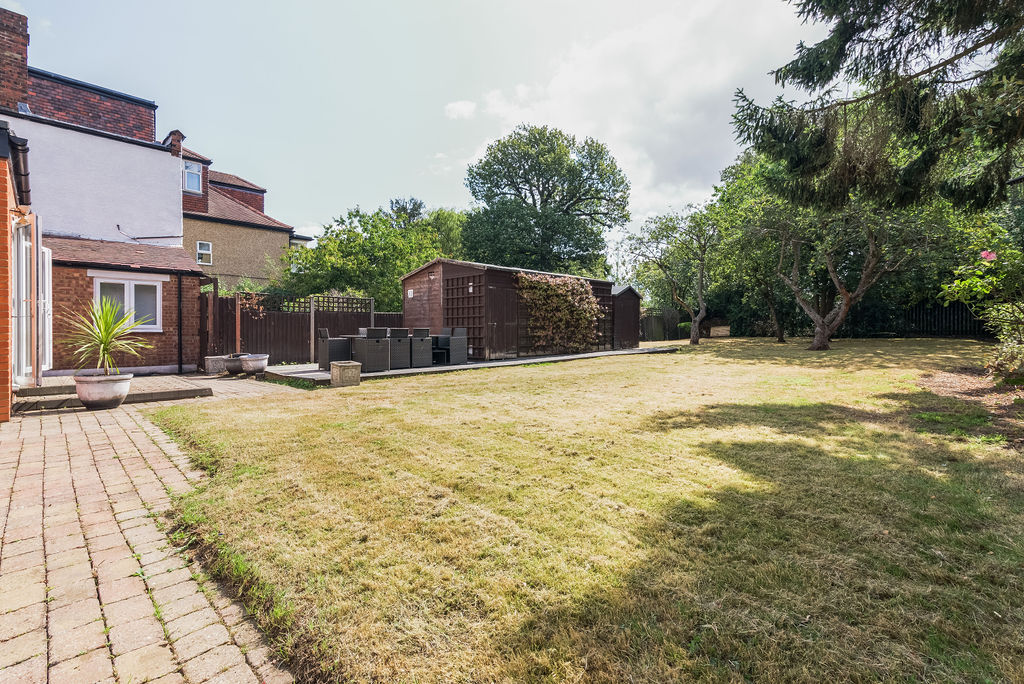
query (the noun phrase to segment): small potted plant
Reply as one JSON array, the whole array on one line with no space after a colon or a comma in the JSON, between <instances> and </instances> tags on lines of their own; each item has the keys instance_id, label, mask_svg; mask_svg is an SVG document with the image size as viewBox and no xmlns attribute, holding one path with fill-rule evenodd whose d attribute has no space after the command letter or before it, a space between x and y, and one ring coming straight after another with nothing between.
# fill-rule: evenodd
<instances>
[{"instance_id":1,"label":"small potted plant","mask_svg":"<svg viewBox=\"0 0 1024 684\"><path fill-rule=\"evenodd\" d=\"M85 407L89 410L115 408L123 402L129 391L132 374L122 374L116 364L115 355L119 354L139 357L141 349L152 348L151 344L141 338L131 334L136 327L146 323L147 319L133 320L133 313L122 311L121 305L105 296L98 302L92 301L86 313L70 312L68 320L72 330L63 343L71 350L79 368L96 363L93 371L79 372L74 376L78 398Z\"/></svg>"}]
</instances>

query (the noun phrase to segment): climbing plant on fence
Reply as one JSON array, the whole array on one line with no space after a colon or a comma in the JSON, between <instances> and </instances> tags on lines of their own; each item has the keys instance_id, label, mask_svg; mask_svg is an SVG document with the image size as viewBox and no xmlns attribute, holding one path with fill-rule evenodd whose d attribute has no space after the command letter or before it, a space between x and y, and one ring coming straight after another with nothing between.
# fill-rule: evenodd
<instances>
[{"instance_id":1,"label":"climbing plant on fence","mask_svg":"<svg viewBox=\"0 0 1024 684\"><path fill-rule=\"evenodd\" d=\"M528 330L533 342L533 350L566 351L576 353L585 351L597 341L597 323L603 314L589 282L580 278L521 273L517 274L519 293L525 307L530 312Z\"/></svg>"}]
</instances>

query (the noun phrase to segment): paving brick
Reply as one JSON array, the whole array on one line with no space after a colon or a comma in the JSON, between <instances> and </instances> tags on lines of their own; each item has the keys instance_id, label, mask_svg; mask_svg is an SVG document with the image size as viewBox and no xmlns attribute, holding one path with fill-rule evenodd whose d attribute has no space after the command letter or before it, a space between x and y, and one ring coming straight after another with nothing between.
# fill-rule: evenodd
<instances>
[{"instance_id":1,"label":"paving brick","mask_svg":"<svg viewBox=\"0 0 1024 684\"><path fill-rule=\"evenodd\" d=\"M149 574L147 572L147 585L154 591L167 587L192 579L192 571L188 568L180 568L180 569Z\"/></svg>"},{"instance_id":2,"label":"paving brick","mask_svg":"<svg viewBox=\"0 0 1024 684\"><path fill-rule=\"evenodd\" d=\"M21 684L45 684L47 680L47 663L45 655L39 655L14 665L0 670L0 683ZM51 680L56 684L57 680Z\"/></svg>"},{"instance_id":3,"label":"paving brick","mask_svg":"<svg viewBox=\"0 0 1024 684\"><path fill-rule=\"evenodd\" d=\"M69 630L51 630L51 635L49 651L49 660L51 664L63 661L105 646L107 641L102 620L95 620Z\"/></svg>"},{"instance_id":4,"label":"paving brick","mask_svg":"<svg viewBox=\"0 0 1024 684\"><path fill-rule=\"evenodd\" d=\"M171 621L195 611L209 607L209 603L201 593L197 593L183 598L161 607L162 616L165 621Z\"/></svg>"},{"instance_id":5,"label":"paving brick","mask_svg":"<svg viewBox=\"0 0 1024 684\"><path fill-rule=\"evenodd\" d=\"M53 554L48 554L46 558L46 567L52 571L65 567L81 563L89 563L89 557L88 550L83 547Z\"/></svg>"},{"instance_id":6,"label":"paving brick","mask_svg":"<svg viewBox=\"0 0 1024 684\"><path fill-rule=\"evenodd\" d=\"M103 583L99 585L99 591L100 599L104 604L113 603L134 596L144 595L146 592L146 587L142 579L138 577L127 577Z\"/></svg>"},{"instance_id":7,"label":"paving brick","mask_svg":"<svg viewBox=\"0 0 1024 684\"><path fill-rule=\"evenodd\" d=\"M46 597L46 585L42 582L35 582L14 588L0 594L0 614L19 609L33 604L45 601Z\"/></svg>"},{"instance_id":8,"label":"paving brick","mask_svg":"<svg viewBox=\"0 0 1024 684\"><path fill-rule=\"evenodd\" d=\"M181 660L189 660L214 648L231 642L231 637L223 624L218 623L209 625L174 642L174 649Z\"/></svg>"},{"instance_id":9,"label":"paving brick","mask_svg":"<svg viewBox=\"0 0 1024 684\"><path fill-rule=\"evenodd\" d=\"M259 684L259 680L249 667L244 662L206 681L209 684Z\"/></svg>"},{"instance_id":10,"label":"paving brick","mask_svg":"<svg viewBox=\"0 0 1024 684\"><path fill-rule=\"evenodd\" d=\"M0 641L4 641L36 629L46 628L46 606L42 603L36 603L17 610L0 615Z\"/></svg>"},{"instance_id":11,"label":"paving brick","mask_svg":"<svg viewBox=\"0 0 1024 684\"><path fill-rule=\"evenodd\" d=\"M85 624L98 621L102 622L102 616L99 611L99 602L94 596L59 608L50 607L50 612L47 622L51 634L58 634L67 630L72 630Z\"/></svg>"},{"instance_id":12,"label":"paving brick","mask_svg":"<svg viewBox=\"0 0 1024 684\"><path fill-rule=\"evenodd\" d=\"M113 669L108 650L105 647L80 656L59 663L51 667L49 671L49 684L79 684L87 682L98 682L113 677Z\"/></svg>"},{"instance_id":13,"label":"paving brick","mask_svg":"<svg viewBox=\"0 0 1024 684\"><path fill-rule=\"evenodd\" d=\"M157 589L152 592L154 601L158 604L162 606L197 593L200 591L198 584L192 580L186 580L172 585Z\"/></svg>"},{"instance_id":14,"label":"paving brick","mask_svg":"<svg viewBox=\"0 0 1024 684\"><path fill-rule=\"evenodd\" d=\"M121 625L141 618L155 615L151 598L147 594L132 597L103 606L103 610L108 626Z\"/></svg>"},{"instance_id":15,"label":"paving brick","mask_svg":"<svg viewBox=\"0 0 1024 684\"><path fill-rule=\"evenodd\" d=\"M42 629L37 629L4 642L0 648L0 668L5 668L41 654L45 657L47 649L46 631Z\"/></svg>"},{"instance_id":16,"label":"paving brick","mask_svg":"<svg viewBox=\"0 0 1024 684\"><path fill-rule=\"evenodd\" d=\"M203 682L219 674L223 673L240 664L245 664L244 658L238 648L233 645L223 645L215 648L191 660L184 663L182 671L187 680L194 682Z\"/></svg>"},{"instance_id":17,"label":"paving brick","mask_svg":"<svg viewBox=\"0 0 1024 684\"><path fill-rule=\"evenodd\" d=\"M94 580L90 577L78 581L52 585L48 594L51 608L56 608L61 607L96 596L96 585Z\"/></svg>"},{"instance_id":18,"label":"paving brick","mask_svg":"<svg viewBox=\"0 0 1024 684\"><path fill-rule=\"evenodd\" d=\"M212 608L206 607L165 623L168 634L172 641L180 639L211 624L220 623L220 618Z\"/></svg>"},{"instance_id":19,"label":"paving brick","mask_svg":"<svg viewBox=\"0 0 1024 684\"><path fill-rule=\"evenodd\" d=\"M115 657L114 664L121 682L143 682L170 674L178 669L178 664L173 655L170 648L165 644L152 644Z\"/></svg>"},{"instance_id":20,"label":"paving brick","mask_svg":"<svg viewBox=\"0 0 1024 684\"><path fill-rule=\"evenodd\" d=\"M112 653L116 656L150 645L166 643L163 628L155 616L150 615L133 621L112 627L108 630Z\"/></svg>"}]
</instances>

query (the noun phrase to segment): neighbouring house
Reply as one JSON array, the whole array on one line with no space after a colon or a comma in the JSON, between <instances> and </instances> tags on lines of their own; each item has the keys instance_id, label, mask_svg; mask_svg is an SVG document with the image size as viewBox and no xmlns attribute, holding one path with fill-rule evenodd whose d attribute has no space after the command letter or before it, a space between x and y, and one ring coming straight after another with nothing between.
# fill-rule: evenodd
<instances>
[{"instance_id":1,"label":"neighbouring house","mask_svg":"<svg viewBox=\"0 0 1024 684\"><path fill-rule=\"evenodd\" d=\"M536 355L529 332L531 314L518 292L516 275L521 272L562 277L576 276L440 258L434 260L403 276L403 326L410 328L430 328L432 334L439 334L443 328L466 327L470 359L491 360ZM628 319L616 323L612 281L584 278L588 281L603 313L598 322L596 350L635 347L639 342L639 306L623 308L623 316ZM633 333L616 342L613 337L615 329L629 331L635 329Z\"/></svg>"},{"instance_id":2,"label":"neighbouring house","mask_svg":"<svg viewBox=\"0 0 1024 684\"><path fill-rule=\"evenodd\" d=\"M52 288L43 282L42 291L52 291L53 367L48 373L71 372L74 364L60 346L65 312L81 311L88 301L109 295L146 322L138 333L154 345L138 359L125 360L131 371L191 371L198 366L198 288L202 273L191 253L182 248L182 193L183 160L175 150L156 139L156 104L151 101L28 66L27 56L29 39L27 18L0 8L0 114L32 147L32 209L40 216L41 244L53 252Z\"/></svg>"},{"instance_id":3,"label":"neighbouring house","mask_svg":"<svg viewBox=\"0 0 1024 684\"><path fill-rule=\"evenodd\" d=\"M45 308L48 302L43 291L48 263L41 248L36 217L31 208L27 140L19 137L11 130L8 122L0 120L0 206L4 207L7 227L0 243L0 289L4 290L0 302L0 423L10 420L13 393L18 387L37 384L49 363Z\"/></svg>"},{"instance_id":4,"label":"neighbouring house","mask_svg":"<svg viewBox=\"0 0 1024 684\"><path fill-rule=\"evenodd\" d=\"M238 176L211 169L212 160L181 145L185 135L175 129L163 142L172 150L180 154L183 161L182 187L183 247L194 252L194 260L206 276L216 277L221 287L233 287L243 280L261 284L267 283L279 273L282 267L281 257L290 246L303 246L312 238L297 234L292 227L264 213L266 189Z\"/></svg>"}]
</instances>

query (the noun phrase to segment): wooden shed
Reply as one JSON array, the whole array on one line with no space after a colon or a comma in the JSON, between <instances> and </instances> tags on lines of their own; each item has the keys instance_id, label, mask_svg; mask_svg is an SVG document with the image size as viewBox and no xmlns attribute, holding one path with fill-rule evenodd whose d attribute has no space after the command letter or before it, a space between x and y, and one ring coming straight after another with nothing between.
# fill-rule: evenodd
<instances>
[{"instance_id":1,"label":"wooden shed","mask_svg":"<svg viewBox=\"0 0 1024 684\"><path fill-rule=\"evenodd\" d=\"M613 319L614 323L613 338L613 345L615 349L626 349L639 347L640 337L640 325L642 296L632 286L624 285L617 285L612 288L614 307Z\"/></svg>"},{"instance_id":2,"label":"wooden shed","mask_svg":"<svg viewBox=\"0 0 1024 684\"><path fill-rule=\"evenodd\" d=\"M530 313L519 297L516 281L517 273L542 273L538 271L447 259L436 259L405 275L402 279L404 326L410 328L430 328L432 334L439 334L442 328L467 328L469 358L476 360L494 360L550 353L534 351L529 334ZM584 278L590 283L603 314L598 324L598 341L593 350L613 349L614 313L613 283L605 280ZM578 277L554 273L543 273L551 276ZM635 322L639 326L639 310Z\"/></svg>"}]
</instances>

